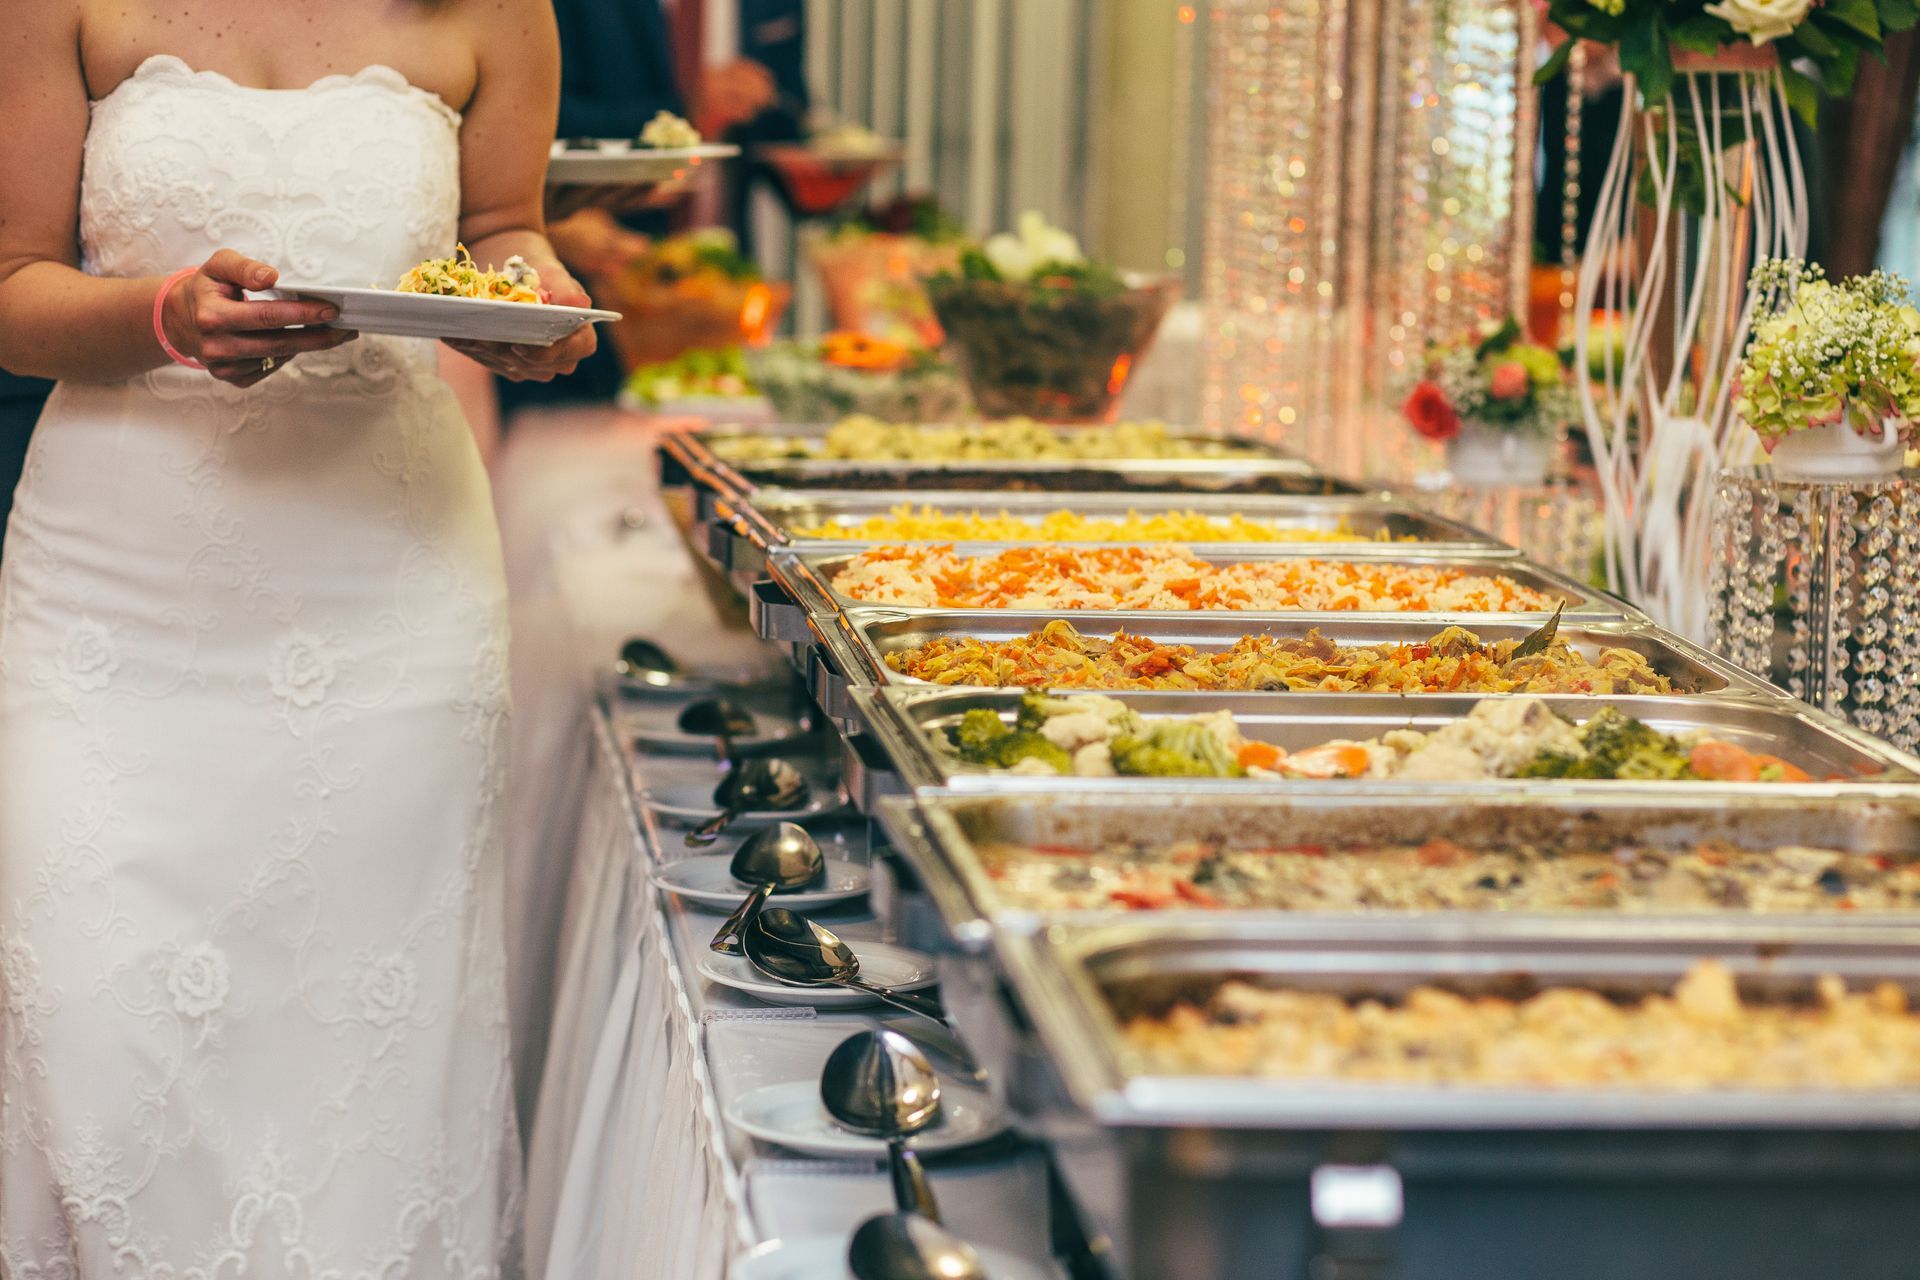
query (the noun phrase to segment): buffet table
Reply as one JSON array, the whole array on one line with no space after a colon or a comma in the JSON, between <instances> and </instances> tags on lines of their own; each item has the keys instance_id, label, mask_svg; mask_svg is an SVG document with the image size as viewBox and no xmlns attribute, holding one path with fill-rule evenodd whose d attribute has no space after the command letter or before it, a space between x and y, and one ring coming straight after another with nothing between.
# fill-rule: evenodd
<instances>
[{"instance_id":1,"label":"buffet table","mask_svg":"<svg viewBox=\"0 0 1920 1280\"><path fill-rule=\"evenodd\" d=\"M947 1076L949 1152L917 1138L953 1234L996 1256L989 1275L1382 1277L1434 1280L1500 1275L1737 1277L1843 1259L1849 1276L1903 1276L1916 1233L1886 1212L1920 1177L1920 933L1920 762L1653 625L1632 607L1472 529L1252 447L1144 431L1034 445L1030 430L987 425L960 442L931 432L903 442L712 429L665 440L661 476L627 474L619 512L584 510L550 546L555 581L595 564L561 600L608 628L575 656L590 674L638 627L696 662L782 673L723 688L758 717L735 747L784 761L811 783L742 822L801 821L828 851L832 890L780 904L836 932L881 982L937 973L952 1024L988 1071L990 1096ZM878 1152L818 1113L821 1067L838 1043L881 1020L713 959L708 940L733 895L734 832L695 863L683 834L739 775L680 713L716 692L712 681L623 682L605 672L585 696L578 835L539 872L566 885L530 1152L529 1239L532 1273L838 1280L852 1230L894 1199ZM1303 1011L1400 1029L1388 1055L1343 1062L1350 1032L1301 1035ZM1515 1010L1545 1038L1514 1076L1497 1026ZM1684 1046L1673 1059L1641 1048L1655 1026ZM973 1106L993 1108L1006 1131L954 1122ZM1620 1078L1581 1075L1590 1052ZM1893 1086L1858 1088L1864 1064Z\"/></svg>"}]
</instances>

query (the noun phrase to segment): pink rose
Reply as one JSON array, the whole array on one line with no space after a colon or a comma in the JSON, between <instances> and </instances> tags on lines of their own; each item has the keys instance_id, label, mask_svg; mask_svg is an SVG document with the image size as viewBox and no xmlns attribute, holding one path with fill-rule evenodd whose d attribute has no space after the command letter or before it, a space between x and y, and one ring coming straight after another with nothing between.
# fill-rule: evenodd
<instances>
[{"instance_id":1,"label":"pink rose","mask_svg":"<svg viewBox=\"0 0 1920 1280\"><path fill-rule=\"evenodd\" d=\"M1517 363L1507 363L1495 367L1491 374L1489 392L1493 399L1504 401L1520 400L1526 396L1530 388L1530 379L1525 367Z\"/></svg>"}]
</instances>

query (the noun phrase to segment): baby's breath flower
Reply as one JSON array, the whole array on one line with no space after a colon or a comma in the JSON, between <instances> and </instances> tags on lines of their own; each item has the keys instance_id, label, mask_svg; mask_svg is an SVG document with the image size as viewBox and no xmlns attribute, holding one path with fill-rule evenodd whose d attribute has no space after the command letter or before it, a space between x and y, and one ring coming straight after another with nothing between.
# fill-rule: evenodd
<instances>
[{"instance_id":1,"label":"baby's breath flower","mask_svg":"<svg viewBox=\"0 0 1920 1280\"><path fill-rule=\"evenodd\" d=\"M1745 358L1737 370L1736 412L1769 444L1799 430L1851 418L1860 426L1876 425L1880 417L1899 418L1903 436L1910 436L1920 413L1920 315L1908 303L1908 283L1901 277L1880 271L1833 284L1819 267L1801 261L1767 259L1755 266L1749 282L1765 311L1755 320Z\"/></svg>"}]
</instances>

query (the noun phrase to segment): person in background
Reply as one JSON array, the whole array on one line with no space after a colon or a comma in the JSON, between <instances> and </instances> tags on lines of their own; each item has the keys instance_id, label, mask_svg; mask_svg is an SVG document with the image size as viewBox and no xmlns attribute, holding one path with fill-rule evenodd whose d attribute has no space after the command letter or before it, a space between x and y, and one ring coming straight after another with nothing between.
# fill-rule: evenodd
<instances>
[{"instance_id":1,"label":"person in background","mask_svg":"<svg viewBox=\"0 0 1920 1280\"><path fill-rule=\"evenodd\" d=\"M50 382L16 376L0 369L0 555L4 555L5 533L15 489L21 479L32 431L52 387Z\"/></svg>"},{"instance_id":2,"label":"person in background","mask_svg":"<svg viewBox=\"0 0 1920 1280\"><path fill-rule=\"evenodd\" d=\"M751 194L757 184L771 180L767 168L753 160L753 148L758 144L795 141L804 137L811 100L805 74L805 8L803 0L739 0L740 55L747 64L763 68L770 79L771 97L763 107L726 133L726 140L742 147L745 161L729 173L726 213L745 253L754 255Z\"/></svg>"},{"instance_id":3,"label":"person in background","mask_svg":"<svg viewBox=\"0 0 1920 1280\"><path fill-rule=\"evenodd\" d=\"M741 59L706 69L691 108L677 73L672 29L664 0L553 0L562 49L562 94L557 133L560 138L632 138L661 110L692 118L704 137L717 138L767 111L776 99L775 75L757 62ZM624 207L577 209L550 206L550 234L560 258L586 279L605 278L645 250L649 239L670 229L667 214L642 200ZM624 375L612 343L606 343L571 376L543 384L501 384L500 393L503 420L521 408L581 401L612 401L617 395Z\"/></svg>"}]
</instances>

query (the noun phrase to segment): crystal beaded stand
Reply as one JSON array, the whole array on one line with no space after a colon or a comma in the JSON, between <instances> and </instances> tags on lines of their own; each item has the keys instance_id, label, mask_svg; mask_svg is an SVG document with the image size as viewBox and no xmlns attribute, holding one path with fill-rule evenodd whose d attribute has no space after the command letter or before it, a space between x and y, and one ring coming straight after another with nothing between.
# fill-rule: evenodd
<instances>
[{"instance_id":1,"label":"crystal beaded stand","mask_svg":"<svg viewBox=\"0 0 1920 1280\"><path fill-rule=\"evenodd\" d=\"M1920 477L1908 475L1880 480L1784 482L1763 466L1721 469L1716 485L1709 595L1711 646L1721 655L1807 701L1907 750L1920 746L1920 537Z\"/></svg>"}]
</instances>

